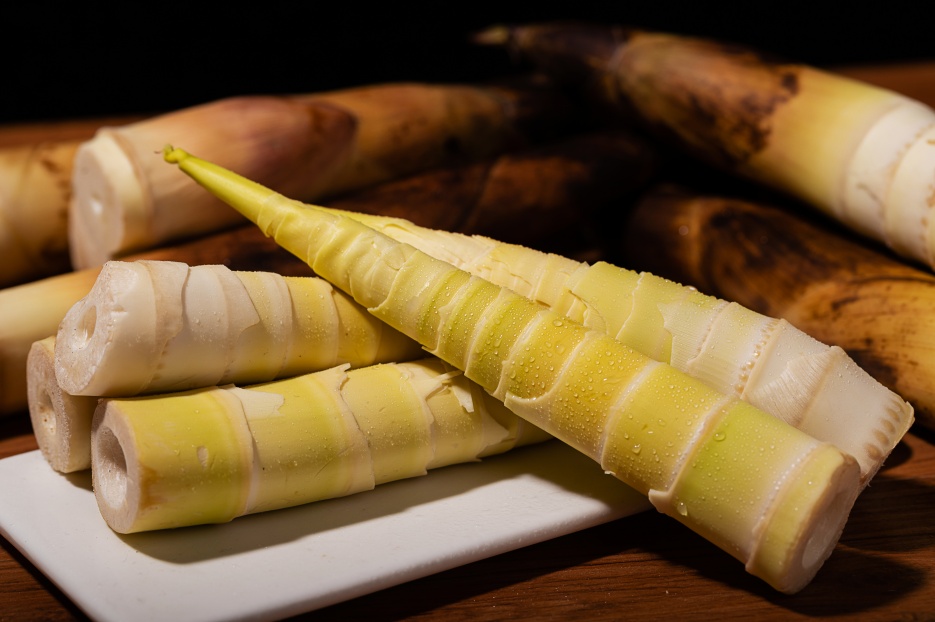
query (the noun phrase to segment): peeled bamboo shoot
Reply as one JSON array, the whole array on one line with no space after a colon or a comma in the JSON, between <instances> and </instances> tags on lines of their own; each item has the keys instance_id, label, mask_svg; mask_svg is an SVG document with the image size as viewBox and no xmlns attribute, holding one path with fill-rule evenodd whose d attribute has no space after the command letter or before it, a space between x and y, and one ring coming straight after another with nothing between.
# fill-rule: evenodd
<instances>
[{"instance_id":1,"label":"peeled bamboo shoot","mask_svg":"<svg viewBox=\"0 0 935 622\"><path fill-rule=\"evenodd\" d=\"M70 272L21 285L0 290L0 417L25 410L27 406L26 360L32 343L56 333L60 323L70 308L90 292L100 272L100 268L90 268L85 270ZM261 269L291 276L310 275L311 271L306 265L265 238L251 226L223 232L194 241L150 251L130 257L136 259L169 260L190 263L221 263L233 269Z\"/></svg>"},{"instance_id":2,"label":"peeled bamboo shoot","mask_svg":"<svg viewBox=\"0 0 935 622\"><path fill-rule=\"evenodd\" d=\"M320 275L348 293L379 318L422 343L425 348L462 371L512 411L594 459L606 470L647 496L656 508L680 521L745 563L747 570L781 591L795 592L808 583L834 548L859 489L859 467L854 459L738 399L725 396L665 364L653 361L599 331L589 330L529 300L393 240L345 216L286 199L264 187L181 151L166 147L165 158L250 219L285 248L303 259Z\"/></svg>"},{"instance_id":3,"label":"peeled bamboo shoot","mask_svg":"<svg viewBox=\"0 0 935 622\"><path fill-rule=\"evenodd\" d=\"M420 346L377 320L324 280L310 277L285 277L269 272L236 272L220 265L189 266L180 262L140 260L132 262L111 261L105 264L90 292L67 312L59 327L55 347L55 363L57 383L71 395L111 397L174 391L232 383L255 383L329 368L344 363L360 366L420 357Z\"/></svg>"},{"instance_id":4,"label":"peeled bamboo shoot","mask_svg":"<svg viewBox=\"0 0 935 622\"><path fill-rule=\"evenodd\" d=\"M479 236L468 236L418 227L401 219L346 213L350 217L466 271L514 291L552 309L581 324L605 332L627 346L701 380L719 392L738 397L800 429L853 455L861 466L863 482L869 481L914 421L910 405L858 367L840 347L830 347L809 336L784 319L766 316L737 304L702 294L695 289L646 273L639 273L601 262L592 265ZM642 248L647 255L662 253L651 246Z\"/></svg>"},{"instance_id":5,"label":"peeled bamboo shoot","mask_svg":"<svg viewBox=\"0 0 935 622\"><path fill-rule=\"evenodd\" d=\"M424 475L428 469L475 460L550 437L521 420L458 373L435 358L408 363L380 365L347 371L346 366L247 388L228 386L151 397L102 400L95 416L91 435L94 491L102 514L110 528L123 533L229 521L241 515L282 508L369 490L382 483Z\"/></svg>"},{"instance_id":6,"label":"peeled bamboo shoot","mask_svg":"<svg viewBox=\"0 0 935 622\"><path fill-rule=\"evenodd\" d=\"M90 468L91 458L90 436L93 414L99 398L91 396L73 396L62 390L55 378L54 353L55 337L50 336L33 344L29 352L26 365L28 379L28 401L31 424L39 447L45 459L54 470L64 473L69 473Z\"/></svg>"},{"instance_id":7,"label":"peeled bamboo shoot","mask_svg":"<svg viewBox=\"0 0 935 622\"><path fill-rule=\"evenodd\" d=\"M628 227L626 249L630 260L649 270L690 283L705 291L734 300L763 313L781 317L824 342L838 345L881 382L907 399L914 407L920 423L935 430L935 312L935 277L928 271L912 267L787 211L744 200L668 189L650 193L637 206Z\"/></svg>"},{"instance_id":8,"label":"peeled bamboo shoot","mask_svg":"<svg viewBox=\"0 0 935 622\"><path fill-rule=\"evenodd\" d=\"M69 215L69 242L72 261L77 268L97 267L106 261L178 238L196 235L241 223L243 219L204 193L178 172L161 166L158 153L166 141L186 140L233 170L255 177L284 192L308 199L341 193L455 161L485 158L538 137L556 133L566 113L566 104L556 93L536 86L511 88L393 84L305 96L232 98L183 110L119 128L104 128L78 150L73 181L74 198Z\"/></svg>"},{"instance_id":9,"label":"peeled bamboo shoot","mask_svg":"<svg viewBox=\"0 0 935 622\"><path fill-rule=\"evenodd\" d=\"M525 58L554 77L583 88L601 104L633 116L693 154L713 164L784 191L828 213L861 234L880 240L901 255L935 267L935 219L930 217L935 186L935 113L930 107L897 93L801 64L775 62L749 50L705 40L601 25L548 24L492 29L480 35L479 41L508 47L515 58Z\"/></svg>"}]
</instances>

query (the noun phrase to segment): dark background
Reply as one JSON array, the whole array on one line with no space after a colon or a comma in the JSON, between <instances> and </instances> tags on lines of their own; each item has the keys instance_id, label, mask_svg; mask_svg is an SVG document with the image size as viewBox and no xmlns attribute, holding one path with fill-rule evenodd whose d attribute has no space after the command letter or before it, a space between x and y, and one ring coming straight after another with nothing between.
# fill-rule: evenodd
<instances>
[{"instance_id":1,"label":"dark background","mask_svg":"<svg viewBox=\"0 0 935 622\"><path fill-rule=\"evenodd\" d=\"M381 3L375 9L358 2L308 2L285 8L273 2L251 2L247 11L230 2L211 13L201 4L162 2L101 9L92 4L64 9L42 3L4 8L0 86L0 123L6 122L160 112L237 94L308 92L379 82L409 80L440 82L468 81L499 77L516 71L502 52L474 47L468 42L469 34L495 23L519 23L559 19L589 20L725 39L819 66L913 60L935 60L935 3L925 0L910 3L802 2L617 2L565 2L551 8L519 8L507 2L492 8L469 3L435 3L427 7Z\"/></svg>"}]
</instances>

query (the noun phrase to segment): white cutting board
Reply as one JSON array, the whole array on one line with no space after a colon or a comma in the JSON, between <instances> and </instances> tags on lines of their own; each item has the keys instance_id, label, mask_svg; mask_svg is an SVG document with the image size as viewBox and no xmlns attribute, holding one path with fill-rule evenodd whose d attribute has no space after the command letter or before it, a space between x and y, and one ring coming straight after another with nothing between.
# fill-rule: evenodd
<instances>
[{"instance_id":1,"label":"white cutting board","mask_svg":"<svg viewBox=\"0 0 935 622\"><path fill-rule=\"evenodd\" d=\"M176 622L224 620L273 620L317 609L398 584L642 511L650 506L642 496L601 471L595 463L554 440L475 463L436 470L424 477L386 484L370 492L300 507L240 518L228 524L122 536L112 533L98 513L88 474L66 477L51 470L38 451L0 460L0 532L89 616L102 621L172 620Z\"/></svg>"}]
</instances>

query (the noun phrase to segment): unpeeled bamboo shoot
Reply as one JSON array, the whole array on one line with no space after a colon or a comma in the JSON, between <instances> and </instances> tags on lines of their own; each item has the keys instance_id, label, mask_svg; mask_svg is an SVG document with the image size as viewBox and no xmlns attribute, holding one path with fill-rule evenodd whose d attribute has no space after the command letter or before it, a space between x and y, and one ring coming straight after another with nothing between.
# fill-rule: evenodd
<instances>
[{"instance_id":1,"label":"unpeeled bamboo shoot","mask_svg":"<svg viewBox=\"0 0 935 622\"><path fill-rule=\"evenodd\" d=\"M0 258L0 287L7 287L67 271L70 267L67 239L67 218L72 162L79 143L75 142L49 142L0 150Z\"/></svg>"},{"instance_id":2,"label":"unpeeled bamboo shoot","mask_svg":"<svg viewBox=\"0 0 935 622\"><path fill-rule=\"evenodd\" d=\"M166 147L166 158L252 221L285 248L303 259L320 275L348 293L378 317L422 343L425 348L462 371L512 411L594 459L606 470L648 497L657 509L679 520L745 563L747 570L781 591L796 592L808 583L832 551L859 490L859 467L854 459L738 399L727 397L665 364L653 361L598 331L589 330L529 300L393 240L345 216L289 200L264 187L181 151Z\"/></svg>"},{"instance_id":3,"label":"unpeeled bamboo shoot","mask_svg":"<svg viewBox=\"0 0 935 622\"><path fill-rule=\"evenodd\" d=\"M455 161L484 158L542 136L555 135L568 109L558 93L538 86L506 88L447 85L393 84L304 96L232 98L198 106L118 128L103 128L77 151L73 181L74 196L69 215L69 246L74 266L85 268L178 238L205 233L243 222L242 218L202 192L183 175L160 165L158 153L167 140L185 140L231 169L255 177L284 192L311 200L341 193Z\"/></svg>"},{"instance_id":4,"label":"unpeeled bamboo shoot","mask_svg":"<svg viewBox=\"0 0 935 622\"><path fill-rule=\"evenodd\" d=\"M738 397L800 429L853 455L861 466L863 482L868 483L914 421L912 407L857 366L841 348L823 344L789 323L781 313L771 317L645 272L639 273L601 262L592 265L479 236L470 236L418 227L404 220L348 213L350 217L466 271L528 297L584 325L606 333L630 347L701 380L718 391ZM650 247L639 246L648 256L663 252Z\"/></svg>"},{"instance_id":5,"label":"unpeeled bamboo shoot","mask_svg":"<svg viewBox=\"0 0 935 622\"><path fill-rule=\"evenodd\" d=\"M28 379L28 404L32 428L42 455L54 470L64 473L69 473L90 468L91 458L91 425L98 398L91 396L72 396L60 388L55 377L54 354L54 335L33 343L28 354L26 365Z\"/></svg>"},{"instance_id":6,"label":"unpeeled bamboo shoot","mask_svg":"<svg viewBox=\"0 0 935 622\"><path fill-rule=\"evenodd\" d=\"M822 341L840 346L850 354L858 364L913 405L920 423L935 429L935 312L935 277L929 271L912 267L832 230L778 208L745 200L662 188L642 199L634 210L624 246L630 261L647 269L696 285L701 290L737 301L760 312L784 318Z\"/></svg>"},{"instance_id":7,"label":"unpeeled bamboo shoot","mask_svg":"<svg viewBox=\"0 0 935 622\"><path fill-rule=\"evenodd\" d=\"M880 240L902 255L935 268L935 220L930 215L935 188L935 112L926 105L897 93L808 66L769 60L756 52L701 39L600 25L546 24L492 29L478 37L483 42L507 46L516 58L525 58L554 77L585 89L598 102L639 120L693 154L709 162L784 191L828 213L861 234Z\"/></svg>"},{"instance_id":8,"label":"unpeeled bamboo shoot","mask_svg":"<svg viewBox=\"0 0 935 622\"><path fill-rule=\"evenodd\" d=\"M231 383L255 383L329 368L345 362L356 366L417 358L421 351L417 344L381 323L324 280L310 277L285 277L269 272L236 272L220 265L189 266L180 262L141 260L132 262L111 261L105 264L90 292L67 312L59 327L55 347L55 363L57 383L69 394L108 397L175 391Z\"/></svg>"},{"instance_id":9,"label":"unpeeled bamboo shoot","mask_svg":"<svg viewBox=\"0 0 935 622\"><path fill-rule=\"evenodd\" d=\"M470 461L550 438L545 433L522 421L455 370L435 358L400 364L386 364L347 371L346 366L246 388L227 386L152 397L103 399L95 414L91 439L93 459L92 476L97 502L108 525L120 534L224 521L246 514L277 509L369 490L382 483L423 475L430 469Z\"/></svg>"}]
</instances>

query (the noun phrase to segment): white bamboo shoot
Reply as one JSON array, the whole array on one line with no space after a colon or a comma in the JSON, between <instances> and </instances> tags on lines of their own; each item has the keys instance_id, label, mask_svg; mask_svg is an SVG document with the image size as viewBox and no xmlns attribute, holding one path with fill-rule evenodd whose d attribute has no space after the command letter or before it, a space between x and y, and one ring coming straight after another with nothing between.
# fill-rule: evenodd
<instances>
[{"instance_id":1,"label":"white bamboo shoot","mask_svg":"<svg viewBox=\"0 0 935 622\"><path fill-rule=\"evenodd\" d=\"M132 262L113 261L106 263L90 292L70 309L59 326L55 348L56 376L61 387L70 394L109 397L174 391L232 383L254 383L328 368L344 362L357 366L422 357L419 345L369 315L355 303L322 279L282 276L268 272L239 272L219 265L189 266L180 262L140 260Z\"/></svg>"},{"instance_id":2,"label":"white bamboo shoot","mask_svg":"<svg viewBox=\"0 0 935 622\"><path fill-rule=\"evenodd\" d=\"M377 316L422 343L425 348L456 367L516 413L599 462L604 469L646 495L657 509L679 520L742 561L749 571L783 592L795 592L808 583L834 548L859 490L859 467L854 459L738 399L727 397L665 364L653 361L599 331L589 330L529 300L393 240L349 218L293 201L214 165L167 146L165 157L238 211Z\"/></svg>"},{"instance_id":3,"label":"white bamboo shoot","mask_svg":"<svg viewBox=\"0 0 935 622\"><path fill-rule=\"evenodd\" d=\"M33 343L27 358L27 386L28 408L33 431L42 455L54 470L64 473L76 472L90 468L91 458L90 437L92 418L99 398L91 396L73 396L61 389L55 377L54 360L54 335Z\"/></svg>"}]
</instances>

